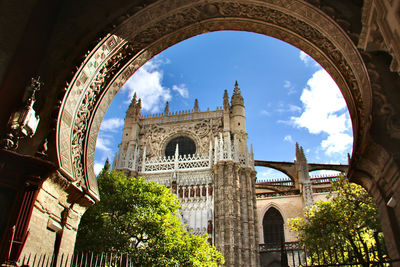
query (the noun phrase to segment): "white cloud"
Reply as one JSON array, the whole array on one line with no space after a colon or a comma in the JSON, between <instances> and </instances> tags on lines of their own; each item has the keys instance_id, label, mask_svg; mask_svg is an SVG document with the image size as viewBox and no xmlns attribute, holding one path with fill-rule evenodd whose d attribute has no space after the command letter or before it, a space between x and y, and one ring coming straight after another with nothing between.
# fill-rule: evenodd
<instances>
[{"instance_id":1,"label":"white cloud","mask_svg":"<svg viewBox=\"0 0 400 267\"><path fill-rule=\"evenodd\" d=\"M124 120L120 118L108 118L110 119L105 119L103 120L101 125L100 128L101 131L105 131L116 132L118 129L119 128L123 126L124 122Z\"/></svg>"},{"instance_id":2,"label":"white cloud","mask_svg":"<svg viewBox=\"0 0 400 267\"><path fill-rule=\"evenodd\" d=\"M97 139L96 145L96 149L99 150L106 152L110 152L111 151L111 147L112 143L110 139L104 138L99 134L98 138Z\"/></svg>"},{"instance_id":3,"label":"white cloud","mask_svg":"<svg viewBox=\"0 0 400 267\"><path fill-rule=\"evenodd\" d=\"M129 91L129 98L128 102L130 102L135 91L138 97L142 99L142 107L144 111L150 111L154 113L160 110L164 106L165 102L170 100L171 96L170 89L162 86L163 72L159 67L163 64L167 64L169 61L162 61L157 57L148 62L139 69L126 83L122 89L124 91Z\"/></svg>"},{"instance_id":4,"label":"white cloud","mask_svg":"<svg viewBox=\"0 0 400 267\"><path fill-rule=\"evenodd\" d=\"M290 104L286 106L284 105L286 104L280 103L278 104L278 108L275 109L276 112L282 113L287 112L296 113L300 113L302 110L302 108L298 106L291 104Z\"/></svg>"},{"instance_id":5,"label":"white cloud","mask_svg":"<svg viewBox=\"0 0 400 267\"><path fill-rule=\"evenodd\" d=\"M319 134L324 133L329 136L321 142L321 146L327 155L334 153L341 153L346 152L351 146L352 142L350 117L348 115L345 102L337 85L325 70L321 69L314 73L312 77L308 80L307 85L304 89L300 99L303 103L304 111L299 117L291 117L291 121L296 127L305 128L312 134Z\"/></svg>"},{"instance_id":6,"label":"white cloud","mask_svg":"<svg viewBox=\"0 0 400 267\"><path fill-rule=\"evenodd\" d=\"M277 120L277 123L284 124L284 125L293 126L294 125L293 121L283 120Z\"/></svg>"},{"instance_id":7,"label":"white cloud","mask_svg":"<svg viewBox=\"0 0 400 267\"><path fill-rule=\"evenodd\" d=\"M94 165L94 171L96 176L100 173L104 166L105 165L98 162L95 162Z\"/></svg>"},{"instance_id":8,"label":"white cloud","mask_svg":"<svg viewBox=\"0 0 400 267\"><path fill-rule=\"evenodd\" d=\"M290 143L294 143L293 139L291 135L286 135L283 140L289 142Z\"/></svg>"},{"instance_id":9,"label":"white cloud","mask_svg":"<svg viewBox=\"0 0 400 267\"><path fill-rule=\"evenodd\" d=\"M180 95L181 96L188 99L189 95L188 89L185 84L181 84L179 85L173 85L172 89L173 91L177 91Z\"/></svg>"},{"instance_id":10,"label":"white cloud","mask_svg":"<svg viewBox=\"0 0 400 267\"><path fill-rule=\"evenodd\" d=\"M260 113L262 115L267 116L271 115L269 114L271 113L266 110L261 110Z\"/></svg>"},{"instance_id":11,"label":"white cloud","mask_svg":"<svg viewBox=\"0 0 400 267\"><path fill-rule=\"evenodd\" d=\"M323 140L321 143L321 147L326 150L326 155L330 155L334 153L339 153L345 151L352 145L353 139L349 134L341 133L335 133L337 134L329 135L327 139Z\"/></svg>"},{"instance_id":12,"label":"white cloud","mask_svg":"<svg viewBox=\"0 0 400 267\"><path fill-rule=\"evenodd\" d=\"M311 65L315 67L320 67L320 65L311 57L309 55L302 51L300 51L299 56L300 60L303 61L306 66L310 66Z\"/></svg>"},{"instance_id":13,"label":"white cloud","mask_svg":"<svg viewBox=\"0 0 400 267\"><path fill-rule=\"evenodd\" d=\"M288 111L291 112L301 112L302 110L302 108L298 106L290 104L289 105Z\"/></svg>"},{"instance_id":14,"label":"white cloud","mask_svg":"<svg viewBox=\"0 0 400 267\"><path fill-rule=\"evenodd\" d=\"M300 52L299 56L301 61L303 61L307 66L310 61L311 59L312 58L305 53L306 52L301 51Z\"/></svg>"},{"instance_id":15,"label":"white cloud","mask_svg":"<svg viewBox=\"0 0 400 267\"><path fill-rule=\"evenodd\" d=\"M297 92L297 91L291 82L287 80L285 80L284 83L283 87L287 89L288 89L288 95L291 95Z\"/></svg>"}]
</instances>

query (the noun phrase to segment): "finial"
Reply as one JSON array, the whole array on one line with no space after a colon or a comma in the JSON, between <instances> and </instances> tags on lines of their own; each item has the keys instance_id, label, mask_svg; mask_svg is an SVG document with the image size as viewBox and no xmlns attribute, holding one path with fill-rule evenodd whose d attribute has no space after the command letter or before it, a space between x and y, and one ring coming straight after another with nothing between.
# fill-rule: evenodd
<instances>
[{"instance_id":1,"label":"finial","mask_svg":"<svg viewBox=\"0 0 400 267\"><path fill-rule=\"evenodd\" d=\"M132 98L131 102L126 112L126 117L132 117L130 116L134 115L136 109L137 101L137 96L135 91L133 98L132 96Z\"/></svg>"},{"instance_id":2,"label":"finial","mask_svg":"<svg viewBox=\"0 0 400 267\"><path fill-rule=\"evenodd\" d=\"M139 98L139 101L138 99L136 106L135 104L134 112L133 114L135 119L137 120L140 119L141 113L141 106L142 108L141 102L141 98Z\"/></svg>"},{"instance_id":3,"label":"finial","mask_svg":"<svg viewBox=\"0 0 400 267\"><path fill-rule=\"evenodd\" d=\"M234 90L231 100L232 107L234 105L244 105L244 101L242 96L241 93L240 89L238 85L238 83L236 80Z\"/></svg>"},{"instance_id":4,"label":"finial","mask_svg":"<svg viewBox=\"0 0 400 267\"><path fill-rule=\"evenodd\" d=\"M298 162L303 161L301 162L305 162L307 161L305 156L304 151L302 146L298 146L300 145L296 142L296 161Z\"/></svg>"},{"instance_id":5,"label":"finial","mask_svg":"<svg viewBox=\"0 0 400 267\"><path fill-rule=\"evenodd\" d=\"M198 100L196 97L194 105L194 112L196 112L200 111L199 106Z\"/></svg>"},{"instance_id":6,"label":"finial","mask_svg":"<svg viewBox=\"0 0 400 267\"><path fill-rule=\"evenodd\" d=\"M230 106L229 102L229 98L227 90L224 91L223 102L224 110L229 110L229 106Z\"/></svg>"},{"instance_id":7,"label":"finial","mask_svg":"<svg viewBox=\"0 0 400 267\"><path fill-rule=\"evenodd\" d=\"M236 80L234 90L234 95L237 94L241 95L240 89L238 85L238 83Z\"/></svg>"},{"instance_id":8,"label":"finial","mask_svg":"<svg viewBox=\"0 0 400 267\"><path fill-rule=\"evenodd\" d=\"M170 110L169 112L169 103L170 102L166 101L166 105L164 110L164 114L167 114L165 115L169 114Z\"/></svg>"}]
</instances>

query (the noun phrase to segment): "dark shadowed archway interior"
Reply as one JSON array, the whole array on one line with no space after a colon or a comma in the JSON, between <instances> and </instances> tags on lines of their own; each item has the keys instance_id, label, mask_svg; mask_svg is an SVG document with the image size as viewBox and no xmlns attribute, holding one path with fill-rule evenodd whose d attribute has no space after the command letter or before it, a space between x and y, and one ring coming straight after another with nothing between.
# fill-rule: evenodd
<instances>
[{"instance_id":1,"label":"dark shadowed archway interior","mask_svg":"<svg viewBox=\"0 0 400 267\"><path fill-rule=\"evenodd\" d=\"M277 209L272 207L265 214L263 220L264 244L279 244L283 242L284 242L285 238L284 237L284 221L280 213Z\"/></svg>"},{"instance_id":2,"label":"dark shadowed archway interior","mask_svg":"<svg viewBox=\"0 0 400 267\"><path fill-rule=\"evenodd\" d=\"M196 153L196 146L194 142L191 138L182 136L172 139L167 145L165 151L165 156L167 157L171 157L175 155L175 151L178 144L178 149L180 157L181 156L188 155L192 155Z\"/></svg>"}]
</instances>

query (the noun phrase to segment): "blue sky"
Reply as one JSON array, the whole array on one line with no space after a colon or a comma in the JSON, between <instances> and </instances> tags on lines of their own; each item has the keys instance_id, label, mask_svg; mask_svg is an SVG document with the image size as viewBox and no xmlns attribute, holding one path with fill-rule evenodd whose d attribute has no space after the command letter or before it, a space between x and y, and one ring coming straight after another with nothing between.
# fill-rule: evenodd
<instances>
[{"instance_id":1,"label":"blue sky","mask_svg":"<svg viewBox=\"0 0 400 267\"><path fill-rule=\"evenodd\" d=\"M295 156L295 141L304 148L308 162L333 163L347 163L347 153L351 154L352 144L352 131L350 119L345 102L338 87L328 74L311 58L300 50L279 40L262 35L245 32L224 31L204 34L186 40L162 52L137 71L119 92L105 115L97 141L95 159L95 172L99 173L107 157L112 161L122 137L123 118L134 91L142 98L143 104L142 114L161 113L165 106L165 101L170 101L170 111L193 109L194 99L198 99L201 110L214 109L218 106L222 106L222 97L225 89L232 95L235 82L237 80L245 101L247 121L248 143L253 144L256 160L293 161ZM284 175L265 168L257 168L259 178L276 178Z\"/></svg>"}]
</instances>

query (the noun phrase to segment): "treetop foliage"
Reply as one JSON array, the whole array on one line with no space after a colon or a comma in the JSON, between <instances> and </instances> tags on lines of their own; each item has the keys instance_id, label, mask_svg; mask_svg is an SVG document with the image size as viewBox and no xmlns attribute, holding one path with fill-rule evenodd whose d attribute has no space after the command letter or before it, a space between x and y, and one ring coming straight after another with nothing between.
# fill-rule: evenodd
<instances>
[{"instance_id":1,"label":"treetop foliage","mask_svg":"<svg viewBox=\"0 0 400 267\"><path fill-rule=\"evenodd\" d=\"M138 266L216 266L224 262L223 255L207 242L207 234L199 236L188 233L178 217L179 210L181 206L177 197L171 193L169 189L165 187L152 182L148 183L141 177L126 177L122 172L110 171L110 164L106 162L105 167L99 175L98 180L101 201L88 209L82 218L79 228L75 251L81 251L127 253L133 255Z\"/></svg>"},{"instance_id":2,"label":"treetop foliage","mask_svg":"<svg viewBox=\"0 0 400 267\"><path fill-rule=\"evenodd\" d=\"M304 217L297 217L288 221L291 230L296 231L298 235L298 241L309 250L323 252L327 258L333 258L330 254L339 251L345 251L347 257L354 256L359 263L371 261L374 258L383 258L387 257L385 252L383 236L377 212L377 208L374 200L365 189L358 185L350 182L346 178L342 178L333 184L333 190L328 196L327 201L321 201L316 203L309 209L305 211ZM374 254L372 251L376 251L380 249L381 255Z\"/></svg>"}]
</instances>

